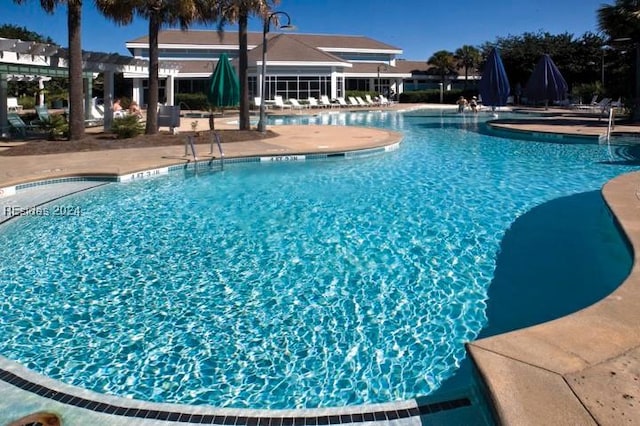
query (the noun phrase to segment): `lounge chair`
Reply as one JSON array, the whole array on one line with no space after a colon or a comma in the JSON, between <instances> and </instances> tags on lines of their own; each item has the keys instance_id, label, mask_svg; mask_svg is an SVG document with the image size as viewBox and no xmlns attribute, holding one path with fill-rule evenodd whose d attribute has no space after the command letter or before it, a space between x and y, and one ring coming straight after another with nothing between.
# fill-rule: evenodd
<instances>
[{"instance_id":1,"label":"lounge chair","mask_svg":"<svg viewBox=\"0 0 640 426\"><path fill-rule=\"evenodd\" d=\"M367 94L366 96L365 94L365 101L371 106L375 105L379 105L379 102L373 100L371 96L372 95Z\"/></svg>"},{"instance_id":2,"label":"lounge chair","mask_svg":"<svg viewBox=\"0 0 640 426\"><path fill-rule=\"evenodd\" d=\"M38 125L26 124L22 119L17 113L10 113L7 115L7 119L11 127L17 135L18 137L25 138L29 136L42 136L44 133L42 128Z\"/></svg>"},{"instance_id":3,"label":"lounge chair","mask_svg":"<svg viewBox=\"0 0 640 426\"><path fill-rule=\"evenodd\" d=\"M333 108L334 107L338 107L339 105L330 101L327 95L322 95L320 99L320 102L322 106Z\"/></svg>"},{"instance_id":4,"label":"lounge chair","mask_svg":"<svg viewBox=\"0 0 640 426\"><path fill-rule=\"evenodd\" d=\"M300 103L297 99L293 98L291 98L288 100L291 105L291 108L294 109L301 110L309 107L307 106L309 105L304 105Z\"/></svg>"},{"instance_id":5,"label":"lounge chair","mask_svg":"<svg viewBox=\"0 0 640 426\"><path fill-rule=\"evenodd\" d=\"M391 103L390 102L385 96L381 95L379 95L379 97L380 101L379 101L381 106L387 106Z\"/></svg>"},{"instance_id":6,"label":"lounge chair","mask_svg":"<svg viewBox=\"0 0 640 426\"><path fill-rule=\"evenodd\" d=\"M256 109L259 109L261 105L262 101L261 97L254 97L254 105ZM265 109L269 109L270 105L266 103L265 104Z\"/></svg>"},{"instance_id":7,"label":"lounge chair","mask_svg":"<svg viewBox=\"0 0 640 426\"><path fill-rule=\"evenodd\" d=\"M323 108L327 106L325 105L320 105L315 97L309 97L307 101L310 108Z\"/></svg>"},{"instance_id":8,"label":"lounge chair","mask_svg":"<svg viewBox=\"0 0 640 426\"><path fill-rule=\"evenodd\" d=\"M48 108L45 106L35 106L35 110L38 116L38 118L30 121L31 126L41 126L45 124L50 122L51 119L49 113Z\"/></svg>"},{"instance_id":9,"label":"lounge chair","mask_svg":"<svg viewBox=\"0 0 640 426\"><path fill-rule=\"evenodd\" d=\"M285 104L283 100L282 96L274 96L274 98L275 106L279 107L282 111L283 110L286 108L292 109L292 105Z\"/></svg>"},{"instance_id":10,"label":"lounge chair","mask_svg":"<svg viewBox=\"0 0 640 426\"><path fill-rule=\"evenodd\" d=\"M339 107L349 107L349 106L346 102L344 98L345 97L338 97L336 98Z\"/></svg>"},{"instance_id":11,"label":"lounge chair","mask_svg":"<svg viewBox=\"0 0 640 426\"><path fill-rule=\"evenodd\" d=\"M356 95L356 100L360 106L368 106L368 103L364 101L365 100L361 98L363 97L357 96Z\"/></svg>"},{"instance_id":12,"label":"lounge chair","mask_svg":"<svg viewBox=\"0 0 640 426\"><path fill-rule=\"evenodd\" d=\"M351 107L352 106L357 106L355 107L361 106L358 102L355 97L351 96L348 97L348 99Z\"/></svg>"}]
</instances>

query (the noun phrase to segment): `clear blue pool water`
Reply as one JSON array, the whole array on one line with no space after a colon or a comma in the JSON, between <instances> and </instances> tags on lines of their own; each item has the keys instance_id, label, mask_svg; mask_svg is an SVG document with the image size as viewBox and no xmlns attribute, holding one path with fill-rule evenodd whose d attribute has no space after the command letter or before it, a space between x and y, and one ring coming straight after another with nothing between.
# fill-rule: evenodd
<instances>
[{"instance_id":1,"label":"clear blue pool water","mask_svg":"<svg viewBox=\"0 0 640 426\"><path fill-rule=\"evenodd\" d=\"M513 235L531 237L548 220L526 232L512 227L541 205L582 193L596 193L608 179L638 167L632 164L611 162L602 146L526 142L494 137L477 132L485 118L433 113L404 114L388 113L330 114L309 119L295 117L286 122L384 126L406 134L399 150L371 157L273 164L234 164L219 172L177 173L145 181L112 185L58 201L61 205L80 208L80 216L21 217L0 227L3 261L0 265L0 353L50 377L101 392L155 401L257 408L293 408L339 406L392 401L430 394L454 373L465 356L464 344L492 324L490 287L497 278L497 289L518 287L507 271L514 251L518 260L548 256L545 246L514 245ZM596 232L586 232L585 241L558 254L573 259L588 255L601 256L590 264L599 271L581 276L580 290L601 298L620 284L631 264L623 242L599 197L592 197L575 214L591 215ZM575 274L560 263L545 274L573 283ZM522 263L520 279L540 273L535 264ZM493 307L501 312L500 321L509 323L508 306ZM508 294L501 292L495 299L510 301ZM562 241L562 225L552 234Z\"/></svg>"}]
</instances>

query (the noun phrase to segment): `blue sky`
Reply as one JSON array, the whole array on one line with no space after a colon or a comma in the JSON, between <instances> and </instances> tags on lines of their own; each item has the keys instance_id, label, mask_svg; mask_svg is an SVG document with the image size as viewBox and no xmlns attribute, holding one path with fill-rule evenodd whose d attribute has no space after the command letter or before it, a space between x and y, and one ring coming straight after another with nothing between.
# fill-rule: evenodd
<instances>
[{"instance_id":1,"label":"blue sky","mask_svg":"<svg viewBox=\"0 0 640 426\"><path fill-rule=\"evenodd\" d=\"M403 49L402 58L413 60L427 60L436 50L454 50L465 44L479 45L487 41L495 41L497 36L519 35L525 32L545 31L555 34L566 32L579 36L588 31L598 32L596 10L604 3L612 4L614 0L511 0L456 0L452 1L400 0L282 0L277 10L285 11L291 15L293 23L301 33L343 34L368 36ZM127 27L117 26L94 11L92 0L85 0L83 15L83 46L85 50L129 54L125 47L125 42L147 34L147 22L139 19ZM62 7L53 15L48 15L41 10L39 0L31 0L20 6L14 4L12 0L0 0L0 22L23 26L30 30L49 37L62 46L67 46L66 8ZM261 31L261 23L254 19L250 24L250 31ZM231 26L226 30L233 33L235 28Z\"/></svg>"}]
</instances>

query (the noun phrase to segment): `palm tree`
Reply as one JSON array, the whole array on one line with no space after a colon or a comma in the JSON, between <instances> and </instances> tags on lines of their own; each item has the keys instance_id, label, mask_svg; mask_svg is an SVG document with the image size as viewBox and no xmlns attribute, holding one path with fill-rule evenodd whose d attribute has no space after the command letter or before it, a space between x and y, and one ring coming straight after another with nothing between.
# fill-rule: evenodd
<instances>
[{"instance_id":1,"label":"palm tree","mask_svg":"<svg viewBox=\"0 0 640 426\"><path fill-rule=\"evenodd\" d=\"M479 49L469 45L464 45L455 51L455 56L458 61L457 69L464 68L465 76L465 82L464 86L466 90L468 80L468 73L469 69L475 69L479 64L481 60L481 55Z\"/></svg>"},{"instance_id":2,"label":"palm tree","mask_svg":"<svg viewBox=\"0 0 640 426\"><path fill-rule=\"evenodd\" d=\"M218 31L221 34L226 23L238 22L239 54L239 65L238 70L240 85L240 103L239 130L250 130L248 83L248 41L247 37L248 19L250 15L258 15L266 19L272 8L278 5L280 0L220 0L218 12L219 19L218 26Z\"/></svg>"},{"instance_id":3,"label":"palm tree","mask_svg":"<svg viewBox=\"0 0 640 426\"><path fill-rule=\"evenodd\" d=\"M438 74L441 78L441 83L442 85L440 93L440 102L443 103L443 91L446 84L446 75L454 71L456 63L454 55L450 52L445 50L441 50L436 52L429 58L428 63L437 69Z\"/></svg>"},{"instance_id":4,"label":"palm tree","mask_svg":"<svg viewBox=\"0 0 640 426\"><path fill-rule=\"evenodd\" d=\"M182 30L186 30L190 24L196 21L205 22L214 21L216 9L218 2L214 0L95 0L97 6L101 13L118 24L125 25L131 23L135 15L148 19L149 23L149 89L146 126L145 134L157 134L158 124L158 116L157 112L159 92L159 57L158 40L160 29L163 24L175 25L179 24Z\"/></svg>"},{"instance_id":5,"label":"palm tree","mask_svg":"<svg viewBox=\"0 0 640 426\"><path fill-rule=\"evenodd\" d=\"M69 52L68 59L69 91L69 139L74 140L81 139L84 135L84 120L82 58L81 32L82 0L40 0L41 7L48 13L53 13L58 5L67 4L68 46ZM28 0L12 0L17 4L25 3Z\"/></svg>"},{"instance_id":6,"label":"palm tree","mask_svg":"<svg viewBox=\"0 0 640 426\"><path fill-rule=\"evenodd\" d=\"M605 4L600 7L597 12L599 28L607 35L612 42L625 42L634 46L636 58L635 63L635 96L633 108L633 117L634 121L640 120L640 2L637 0L616 0L614 5Z\"/></svg>"}]
</instances>

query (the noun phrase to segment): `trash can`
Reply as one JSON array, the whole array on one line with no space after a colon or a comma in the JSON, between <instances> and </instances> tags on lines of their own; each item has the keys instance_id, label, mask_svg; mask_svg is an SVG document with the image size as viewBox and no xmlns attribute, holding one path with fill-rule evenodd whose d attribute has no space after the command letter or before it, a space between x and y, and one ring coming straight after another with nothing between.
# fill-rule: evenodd
<instances>
[{"instance_id":1,"label":"trash can","mask_svg":"<svg viewBox=\"0 0 640 426\"><path fill-rule=\"evenodd\" d=\"M179 128L180 126L180 106L160 106L158 113L158 127L168 127L172 129Z\"/></svg>"}]
</instances>

